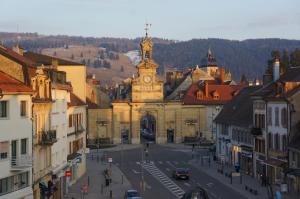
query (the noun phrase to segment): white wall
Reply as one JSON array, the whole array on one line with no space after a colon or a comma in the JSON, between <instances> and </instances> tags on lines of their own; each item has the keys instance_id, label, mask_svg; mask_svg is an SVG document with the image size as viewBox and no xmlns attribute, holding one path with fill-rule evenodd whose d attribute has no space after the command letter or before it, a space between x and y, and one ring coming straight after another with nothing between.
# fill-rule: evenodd
<instances>
[{"instance_id":1,"label":"white wall","mask_svg":"<svg viewBox=\"0 0 300 199\"><path fill-rule=\"evenodd\" d=\"M0 196L0 198L18 198L22 197L31 198L33 197L31 188L32 180L32 167L27 167L19 171L11 172L11 164L10 160L11 156L11 140L18 140L17 149L17 154L20 158L21 152L21 139L27 138L27 155L32 156L32 128L31 111L32 107L30 95L5 95L0 101L8 101L8 117L0 120L0 141L9 141L9 149L8 158L0 161L0 179L4 178L28 171L29 173L29 182L30 190L28 187L6 195ZM20 112L20 104L21 100L27 101L27 117L21 117Z\"/></svg>"},{"instance_id":2,"label":"white wall","mask_svg":"<svg viewBox=\"0 0 300 199\"><path fill-rule=\"evenodd\" d=\"M52 99L56 101L52 104L51 119L51 130L56 130L56 134L57 140L52 146L51 150L52 164L54 170L56 171L56 169L62 167L67 164L67 152L68 148L67 135L68 122L67 117L67 104L70 100L70 95L68 91L64 90L52 89Z\"/></svg>"}]
</instances>

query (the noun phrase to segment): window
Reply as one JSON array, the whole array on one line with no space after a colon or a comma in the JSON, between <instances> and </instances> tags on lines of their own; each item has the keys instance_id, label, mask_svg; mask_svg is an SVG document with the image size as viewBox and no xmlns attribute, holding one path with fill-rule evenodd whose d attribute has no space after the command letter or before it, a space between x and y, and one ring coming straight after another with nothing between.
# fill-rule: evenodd
<instances>
[{"instance_id":1,"label":"window","mask_svg":"<svg viewBox=\"0 0 300 199\"><path fill-rule=\"evenodd\" d=\"M9 142L7 141L3 142L0 142L0 160L5 159L7 159L9 150Z\"/></svg>"},{"instance_id":2,"label":"window","mask_svg":"<svg viewBox=\"0 0 300 199\"><path fill-rule=\"evenodd\" d=\"M27 115L27 102L25 101L21 101L20 108L20 113L21 117L26 117Z\"/></svg>"},{"instance_id":3,"label":"window","mask_svg":"<svg viewBox=\"0 0 300 199\"><path fill-rule=\"evenodd\" d=\"M29 186L29 172L24 172L26 173L23 173L12 176L6 178L0 179L0 196L2 196L4 195L18 190Z\"/></svg>"},{"instance_id":4,"label":"window","mask_svg":"<svg viewBox=\"0 0 300 199\"><path fill-rule=\"evenodd\" d=\"M287 109L285 108L284 107L281 111L281 123L282 127L286 128L287 126Z\"/></svg>"},{"instance_id":5,"label":"window","mask_svg":"<svg viewBox=\"0 0 300 199\"><path fill-rule=\"evenodd\" d=\"M272 149L273 147L273 137L272 133L268 133L268 145L269 149Z\"/></svg>"},{"instance_id":6,"label":"window","mask_svg":"<svg viewBox=\"0 0 300 199\"><path fill-rule=\"evenodd\" d=\"M21 139L21 154L27 154L27 139Z\"/></svg>"},{"instance_id":7,"label":"window","mask_svg":"<svg viewBox=\"0 0 300 199\"><path fill-rule=\"evenodd\" d=\"M69 127L70 127L74 126L72 125L73 123L73 117L72 119L73 115L71 115L73 114L69 115Z\"/></svg>"},{"instance_id":8,"label":"window","mask_svg":"<svg viewBox=\"0 0 300 199\"><path fill-rule=\"evenodd\" d=\"M275 125L278 126L279 126L279 107L276 107L275 110Z\"/></svg>"},{"instance_id":9,"label":"window","mask_svg":"<svg viewBox=\"0 0 300 199\"><path fill-rule=\"evenodd\" d=\"M268 107L268 125L272 125L272 107Z\"/></svg>"},{"instance_id":10,"label":"window","mask_svg":"<svg viewBox=\"0 0 300 199\"><path fill-rule=\"evenodd\" d=\"M284 135L282 137L282 151L286 152L287 150L287 137L288 136Z\"/></svg>"},{"instance_id":11,"label":"window","mask_svg":"<svg viewBox=\"0 0 300 199\"><path fill-rule=\"evenodd\" d=\"M203 99L203 93L200 89L197 93L197 98L198 100Z\"/></svg>"},{"instance_id":12,"label":"window","mask_svg":"<svg viewBox=\"0 0 300 199\"><path fill-rule=\"evenodd\" d=\"M275 135L275 149L278 150L279 150L280 145L279 142L279 137L278 133L276 134Z\"/></svg>"},{"instance_id":13,"label":"window","mask_svg":"<svg viewBox=\"0 0 300 199\"><path fill-rule=\"evenodd\" d=\"M8 117L8 109L7 111L8 107L8 102L6 101L0 101L0 118L4 118Z\"/></svg>"}]
</instances>

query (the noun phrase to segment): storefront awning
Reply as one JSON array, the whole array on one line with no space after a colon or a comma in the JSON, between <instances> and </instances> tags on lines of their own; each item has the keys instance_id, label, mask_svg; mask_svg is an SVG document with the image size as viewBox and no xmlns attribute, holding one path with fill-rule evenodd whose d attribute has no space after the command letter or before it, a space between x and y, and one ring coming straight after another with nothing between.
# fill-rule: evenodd
<instances>
[{"instance_id":1,"label":"storefront awning","mask_svg":"<svg viewBox=\"0 0 300 199\"><path fill-rule=\"evenodd\" d=\"M282 167L288 164L286 162L274 159L267 159L269 160L266 160L263 162L267 165L275 167Z\"/></svg>"},{"instance_id":2,"label":"storefront awning","mask_svg":"<svg viewBox=\"0 0 300 199\"><path fill-rule=\"evenodd\" d=\"M67 159L68 161L76 159L76 158L81 156L81 154L79 153L71 153L73 154L69 154L67 157Z\"/></svg>"}]
</instances>

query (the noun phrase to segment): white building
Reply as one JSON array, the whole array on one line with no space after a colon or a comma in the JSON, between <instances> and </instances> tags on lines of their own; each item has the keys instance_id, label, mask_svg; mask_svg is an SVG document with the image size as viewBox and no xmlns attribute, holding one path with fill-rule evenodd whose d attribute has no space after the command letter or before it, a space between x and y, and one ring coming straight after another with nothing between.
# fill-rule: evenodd
<instances>
[{"instance_id":1,"label":"white building","mask_svg":"<svg viewBox=\"0 0 300 199\"><path fill-rule=\"evenodd\" d=\"M70 103L68 103L68 112L67 110L69 120L68 125L68 132L67 136L68 144L68 154L67 158L68 160L69 166L68 170L73 174L67 179L67 184L70 185L74 184L77 180L85 174L86 170L86 153L85 155L86 149L86 104L78 98L75 94L71 93L70 98Z\"/></svg>"},{"instance_id":2,"label":"white building","mask_svg":"<svg viewBox=\"0 0 300 199\"><path fill-rule=\"evenodd\" d=\"M7 198L11 199L18 198L33 198L32 183L32 124L31 106L32 107L31 99L32 89L21 82L3 72L0 71L0 150L0 194L0 198Z\"/></svg>"},{"instance_id":3,"label":"white building","mask_svg":"<svg viewBox=\"0 0 300 199\"><path fill-rule=\"evenodd\" d=\"M51 124L51 130L56 131L56 136L57 142L54 143L51 148L52 166L52 173L54 177L53 181L58 191L54 194L54 198L61 198L67 190L67 185L66 181L65 172L67 170L68 164L67 160L68 146L67 132L68 128L67 111L67 105L70 101L70 93L72 88L70 84L66 82L66 76L65 72L49 69L48 72L51 78L51 95L53 100L50 118Z\"/></svg>"}]
</instances>

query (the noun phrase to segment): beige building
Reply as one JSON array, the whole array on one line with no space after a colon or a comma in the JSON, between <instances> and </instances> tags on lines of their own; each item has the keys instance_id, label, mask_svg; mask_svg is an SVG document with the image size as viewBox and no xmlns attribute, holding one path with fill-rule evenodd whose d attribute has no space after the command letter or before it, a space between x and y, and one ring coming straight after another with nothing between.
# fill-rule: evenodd
<instances>
[{"instance_id":1,"label":"beige building","mask_svg":"<svg viewBox=\"0 0 300 199\"><path fill-rule=\"evenodd\" d=\"M150 37L147 36L141 40L141 48L142 60L137 66L137 77L130 78L130 81L125 81L129 84L124 87L125 92L118 90L117 92L118 99L112 101L110 108L94 108L88 110L88 124L89 132L88 137L90 141L101 139L110 139L111 142L117 144L128 139L128 143L136 144L141 143L146 136L157 143L163 143L172 142L179 143L188 138L202 137L208 139L212 139L211 132L207 124L207 104L195 103L188 100L180 99L169 99L164 96L164 82L158 76L156 72L158 66L152 58L153 43ZM207 94L202 98L197 98L197 90L203 89L195 86L193 88L198 89L192 91L192 98L203 100L204 99L219 100L219 94L213 90L207 90ZM194 80L197 72L204 73L198 69L194 74ZM191 81L185 90L189 88L194 81ZM230 90L233 94L235 89ZM218 94L217 98L212 97ZM214 80L211 77L207 79Z\"/></svg>"}]
</instances>

